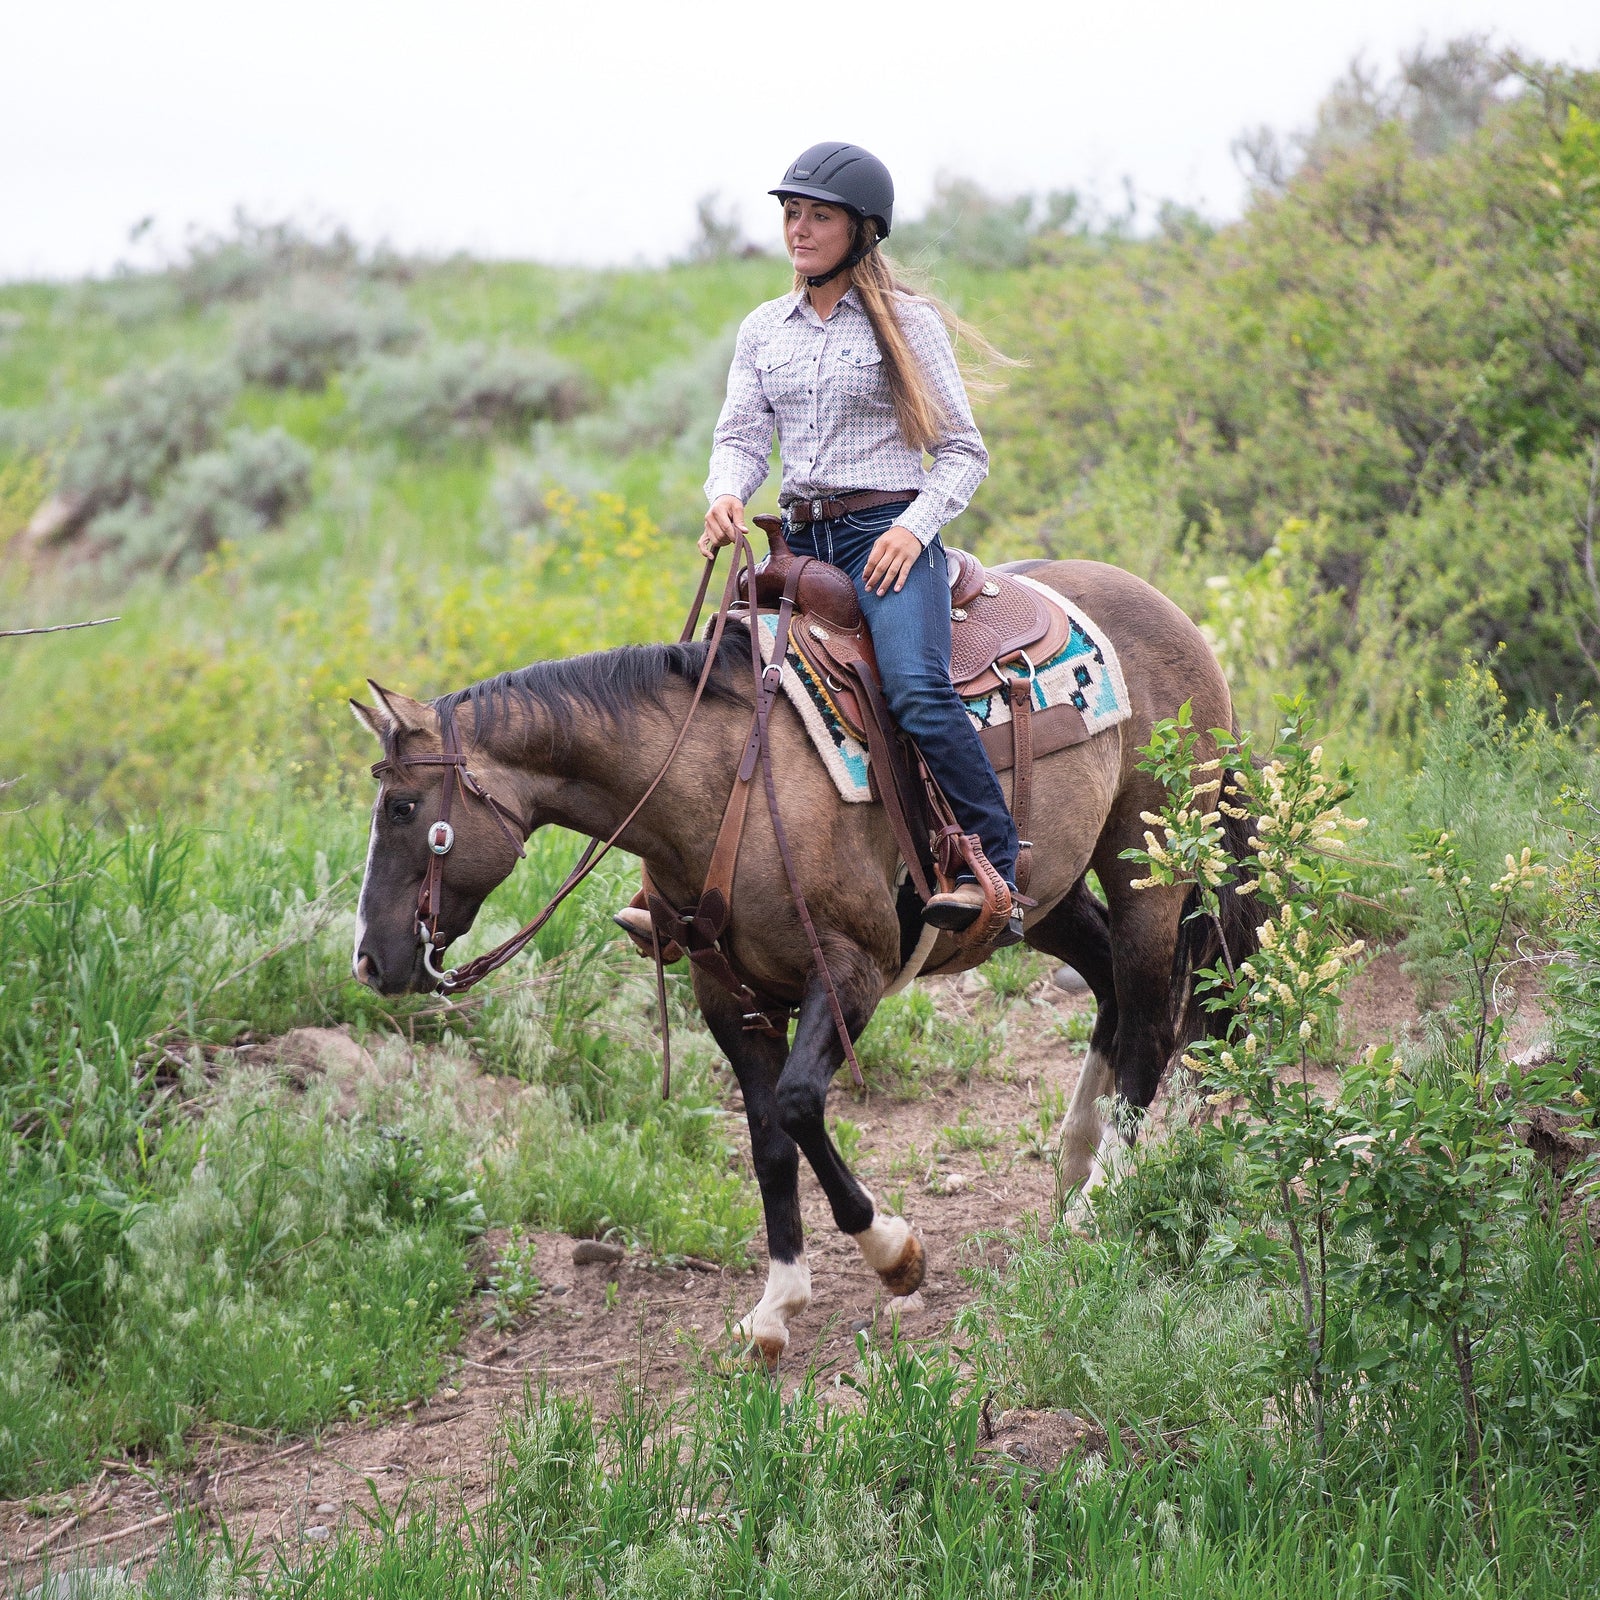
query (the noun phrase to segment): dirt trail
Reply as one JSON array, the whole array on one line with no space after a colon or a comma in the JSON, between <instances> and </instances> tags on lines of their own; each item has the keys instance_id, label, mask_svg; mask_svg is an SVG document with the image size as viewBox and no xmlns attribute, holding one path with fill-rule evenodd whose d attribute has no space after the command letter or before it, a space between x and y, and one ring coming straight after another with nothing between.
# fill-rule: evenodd
<instances>
[{"instance_id":1,"label":"dirt trail","mask_svg":"<svg viewBox=\"0 0 1600 1600\"><path fill-rule=\"evenodd\" d=\"M47 1536L57 1563L118 1564L149 1555L165 1536L163 1514L179 1500L226 1519L234 1536L270 1546L322 1540L376 1496L386 1504L440 1489L472 1506L487 1493L492 1440L505 1409L520 1405L525 1386L588 1396L604 1411L622 1382L669 1390L686 1384L695 1368L730 1359L723 1331L760 1297L765 1255L758 1241L756 1270L741 1272L660 1267L635 1254L616 1264L573 1265L571 1238L539 1232L535 1267L545 1289L534 1310L510 1333L475 1327L461 1342L454 1376L431 1398L383 1418L329 1428L317 1437L283 1444L253 1443L215 1432L196 1440L198 1465L188 1477L158 1481L113 1468L75 1494L0 1504L0 1550L13 1577L38 1570L29 1553ZM855 1168L875 1193L903 1209L927 1247L930 1273L919 1297L891 1309L903 1335L921 1342L939 1337L974 1295L959 1272L989 1249L983 1235L1049 1212L1054 1185L1050 1165L1029 1155L1024 1128L1038 1128L1040 1102L1071 1096L1084 1050L1066 1039L1064 1023L1092 1003L1042 981L1005 1016L1006 1037L988 1067L967 1082L910 1102L836 1095L830 1110L861 1129ZM781 1379L791 1387L809 1367L825 1381L856 1361L856 1336L886 1337L891 1317L880 1283L833 1224L815 1180L802 1167L802 1197L815 1299L794 1325ZM1385 953L1355 981L1345 1017L1353 1042L1416 1035L1417 999L1395 956ZM1511 1043L1520 1049L1543 1029L1535 985L1528 984ZM972 1015L971 1001L956 983L938 985L940 1008ZM730 1108L743 1114L729 1074Z\"/></svg>"}]
</instances>

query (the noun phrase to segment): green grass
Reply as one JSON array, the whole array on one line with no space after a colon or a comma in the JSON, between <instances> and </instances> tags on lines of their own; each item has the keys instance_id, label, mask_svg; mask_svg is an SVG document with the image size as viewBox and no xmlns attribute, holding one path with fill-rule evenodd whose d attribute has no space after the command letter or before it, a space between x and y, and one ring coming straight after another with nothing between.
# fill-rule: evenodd
<instances>
[{"instance_id":1,"label":"green grass","mask_svg":"<svg viewBox=\"0 0 1600 1600\"><path fill-rule=\"evenodd\" d=\"M856 1048L868 1089L878 1089L899 1097L916 1097L932 1080L949 1079L960 1083L990 1059L996 1042L990 1030L963 1020L939 1015L928 989L913 987L881 1004Z\"/></svg>"},{"instance_id":2,"label":"green grass","mask_svg":"<svg viewBox=\"0 0 1600 1600\"><path fill-rule=\"evenodd\" d=\"M1261 1354L1271 1321L1269 1304L1248 1285L1216 1285L1144 1270L1139 1253L1120 1237L1088 1242L1062 1230L1044 1241L1020 1246L1004 1270L995 1269L983 1278L989 1313L1004 1336L1008 1385L1026 1404L1064 1408L1118 1426L1163 1430L1259 1425L1271 1382Z\"/></svg>"},{"instance_id":3,"label":"green grass","mask_svg":"<svg viewBox=\"0 0 1600 1600\"><path fill-rule=\"evenodd\" d=\"M489 1495L473 1512L417 1498L398 1512L361 1505L331 1546L293 1545L274 1561L184 1528L147 1581L149 1594L233 1591L276 1597L551 1595L660 1596L780 1595L822 1600L885 1596L1225 1596L1239 1600L1329 1600L1390 1595L1570 1597L1600 1578L1600 1559L1581 1484L1569 1478L1543 1492L1526 1473L1507 1473L1480 1517L1440 1458L1405 1450L1393 1483L1350 1483L1323 1497L1307 1464L1249 1431L1218 1430L1177 1451L1117 1447L1094 1469L1074 1458L1047 1475L983 1454L983 1398L993 1375L901 1347L867 1355L848 1379L858 1403L840 1407L808 1381L788 1400L760 1374L720 1378L676 1402L649 1398L625 1384L603 1422L581 1403L531 1392L504 1430Z\"/></svg>"},{"instance_id":4,"label":"green grass","mask_svg":"<svg viewBox=\"0 0 1600 1600\"><path fill-rule=\"evenodd\" d=\"M106 835L63 817L10 819L0 882L0 1062L0 1152L10 1177L0 1201L0 1494L74 1481L106 1454L126 1450L181 1462L187 1433L202 1420L287 1432L402 1402L432 1389L459 1331L471 1239L488 1221L622 1234L655 1253L740 1261L759 1214L749 1184L734 1167L704 1037L681 1036L675 1099L662 1105L647 1028L648 969L623 965L605 916L620 887L610 874L550 923L519 974L456 1017L428 1000L382 1001L348 979L348 946L363 839L348 810L283 804L275 814L206 831L140 827ZM294 1089L223 1046L308 1025L348 1027L375 1055L375 1078ZM512 909L542 899L566 871L571 841L541 839L512 891ZM467 1088L484 1069L528 1085L506 1113Z\"/></svg>"}]
</instances>

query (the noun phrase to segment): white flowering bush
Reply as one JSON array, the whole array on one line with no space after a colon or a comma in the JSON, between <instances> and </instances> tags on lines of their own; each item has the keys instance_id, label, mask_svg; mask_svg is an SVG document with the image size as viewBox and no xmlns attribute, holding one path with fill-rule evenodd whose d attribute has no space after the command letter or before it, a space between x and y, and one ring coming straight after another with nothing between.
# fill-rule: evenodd
<instances>
[{"instance_id":1,"label":"white flowering bush","mask_svg":"<svg viewBox=\"0 0 1600 1600\"><path fill-rule=\"evenodd\" d=\"M1308 707L1288 700L1271 758L1255 762L1246 744L1218 733L1219 759L1197 764L1186 715L1156 729L1144 765L1169 791L1163 811L1148 814L1141 885L1194 884L1203 914L1216 916L1216 897L1225 885L1258 906L1257 950L1201 976L1202 1001L1225 1021L1216 1036L1192 1044L1183 1062L1205 1082L1218 1120L1201 1133L1237 1158L1240 1211L1212 1227L1201 1264L1255 1274L1281 1291L1277 1349L1287 1418L1308 1422L1320 1457L1377 1397L1416 1388L1440 1369L1455 1374L1466 1464L1476 1471L1485 1444L1478 1355L1508 1300L1521 1259L1514 1243L1536 1214L1523 1131L1531 1109L1571 1099L1571 1077L1519 1068L1506 1060L1493 986L1520 900L1541 890L1546 870L1531 848L1506 856L1504 873L1487 885L1473 882L1447 832L1412 839L1426 892L1441 897L1454 922L1454 955L1463 979L1438 1050L1409 1062L1386 1044L1354 1063L1341 1060L1338 1023L1342 992L1365 952L1362 941L1348 937L1338 909L1351 869L1347 844L1366 825L1344 809L1354 790L1348 767L1331 770L1307 731ZM1243 869L1226 854L1222 817L1249 818L1251 859Z\"/></svg>"}]
</instances>

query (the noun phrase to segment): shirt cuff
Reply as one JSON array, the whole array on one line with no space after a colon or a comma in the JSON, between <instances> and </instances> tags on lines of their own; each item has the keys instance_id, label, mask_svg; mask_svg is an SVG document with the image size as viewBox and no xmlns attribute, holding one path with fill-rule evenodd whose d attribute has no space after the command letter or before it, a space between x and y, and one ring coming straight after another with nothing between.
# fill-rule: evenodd
<instances>
[{"instance_id":1,"label":"shirt cuff","mask_svg":"<svg viewBox=\"0 0 1600 1600\"><path fill-rule=\"evenodd\" d=\"M938 504L930 495L919 495L896 520L898 525L910 531L926 549L948 519L940 517Z\"/></svg>"}]
</instances>

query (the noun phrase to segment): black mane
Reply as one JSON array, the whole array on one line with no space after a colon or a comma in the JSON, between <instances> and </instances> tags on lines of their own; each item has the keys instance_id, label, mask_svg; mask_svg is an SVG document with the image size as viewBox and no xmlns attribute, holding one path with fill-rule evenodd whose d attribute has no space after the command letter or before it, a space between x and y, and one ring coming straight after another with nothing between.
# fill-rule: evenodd
<instances>
[{"instance_id":1,"label":"black mane","mask_svg":"<svg viewBox=\"0 0 1600 1600\"><path fill-rule=\"evenodd\" d=\"M553 742L565 742L571 735L577 716L585 710L614 722L643 704L663 706L665 690L674 682L696 684L706 662L707 641L682 643L631 645L574 657L540 662L500 674L438 698L431 703L443 718L465 706L472 708L474 732L487 735L514 705L546 714ZM750 677L750 640L745 626L731 622L725 629L704 698L740 702L740 667Z\"/></svg>"}]
</instances>

